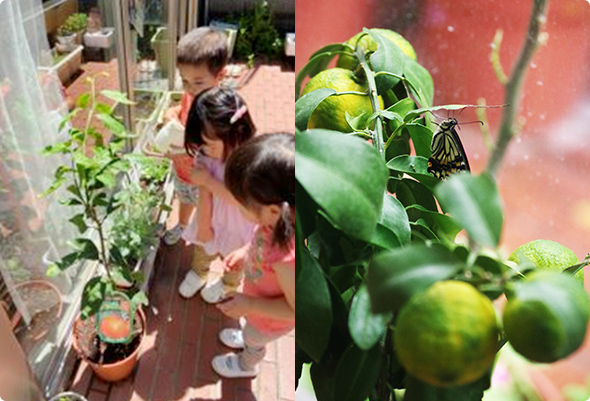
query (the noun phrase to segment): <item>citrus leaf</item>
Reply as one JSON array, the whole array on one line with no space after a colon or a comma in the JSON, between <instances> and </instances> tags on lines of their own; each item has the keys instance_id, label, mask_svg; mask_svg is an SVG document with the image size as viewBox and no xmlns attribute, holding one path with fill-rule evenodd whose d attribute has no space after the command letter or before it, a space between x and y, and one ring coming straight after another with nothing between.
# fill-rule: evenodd
<instances>
[{"instance_id":1,"label":"citrus leaf","mask_svg":"<svg viewBox=\"0 0 590 401\"><path fill-rule=\"evenodd\" d=\"M411 234L410 229L408 216L404 207L399 200L389 194L385 193L384 198L382 212L379 222L383 227L391 231L398 239L400 244L404 245L409 243Z\"/></svg>"},{"instance_id":2,"label":"citrus leaf","mask_svg":"<svg viewBox=\"0 0 590 401\"><path fill-rule=\"evenodd\" d=\"M406 56L405 60L404 75L418 92L414 93L420 100L420 107L429 107L432 105L434 94L434 86L432 78L427 69L426 69L410 57Z\"/></svg>"},{"instance_id":3,"label":"citrus leaf","mask_svg":"<svg viewBox=\"0 0 590 401\"><path fill-rule=\"evenodd\" d=\"M387 163L387 167L392 170L405 173L411 176L421 182L429 188L433 188L440 181L427 172L428 166L428 159L421 156L414 156L402 155L394 158Z\"/></svg>"},{"instance_id":4,"label":"citrus leaf","mask_svg":"<svg viewBox=\"0 0 590 401\"><path fill-rule=\"evenodd\" d=\"M398 310L413 294L423 290L438 281L447 279L455 275L462 266L459 260L453 255L451 251L439 244L430 246L421 245L412 245L378 254L369 264L366 281L371 300L372 310L375 314Z\"/></svg>"},{"instance_id":5,"label":"citrus leaf","mask_svg":"<svg viewBox=\"0 0 590 401\"><path fill-rule=\"evenodd\" d=\"M457 234L461 231L462 227L455 222L452 217L441 213L429 210L420 205L411 205L406 208L411 209L418 210L422 219L423 219L432 230L438 233L442 231L449 239L454 240Z\"/></svg>"},{"instance_id":6,"label":"citrus leaf","mask_svg":"<svg viewBox=\"0 0 590 401\"><path fill-rule=\"evenodd\" d=\"M310 130L296 136L296 178L299 183L324 212L333 224L352 237L367 241L371 239L377 221L381 214L381 209L388 176L387 169L377 151L365 141L336 132L325 130Z\"/></svg>"},{"instance_id":7,"label":"citrus leaf","mask_svg":"<svg viewBox=\"0 0 590 401\"><path fill-rule=\"evenodd\" d=\"M417 118L422 114L428 112L432 112L440 110L459 110L465 108L480 108L484 106L476 105L462 105L455 104L451 105L445 105L430 107L423 107L412 111L405 115L405 121L408 122L412 121Z\"/></svg>"},{"instance_id":8,"label":"citrus leaf","mask_svg":"<svg viewBox=\"0 0 590 401\"><path fill-rule=\"evenodd\" d=\"M371 313L371 308L369 296L366 285L363 284L356 293L352 302L349 315L348 325L351 336L358 347L362 350L368 350L374 346L384 334L387 328L387 324L393 317L392 313L378 314Z\"/></svg>"},{"instance_id":9,"label":"citrus leaf","mask_svg":"<svg viewBox=\"0 0 590 401\"><path fill-rule=\"evenodd\" d=\"M486 173L476 176L465 174L456 174L440 184L434 190L442 208L452 216L456 222L465 228L471 239L483 245L496 247L499 241L503 222L502 208L496 184L492 177Z\"/></svg>"},{"instance_id":10,"label":"citrus leaf","mask_svg":"<svg viewBox=\"0 0 590 401\"><path fill-rule=\"evenodd\" d=\"M319 362L329 342L331 326L333 321L332 306L329 289L322 270L315 258L305 248L299 251L299 256L303 259L299 268L299 273L296 280L296 297L297 301L296 312L297 329L296 334L296 341L300 348L315 361Z\"/></svg>"},{"instance_id":11,"label":"citrus leaf","mask_svg":"<svg viewBox=\"0 0 590 401\"><path fill-rule=\"evenodd\" d=\"M461 386L445 388L438 387L434 387L413 377L408 375L406 380L407 388L404 397L404 401L481 401L485 390L489 388L491 383L491 371L474 382Z\"/></svg>"},{"instance_id":12,"label":"citrus leaf","mask_svg":"<svg viewBox=\"0 0 590 401\"><path fill-rule=\"evenodd\" d=\"M378 44L378 48L376 52L371 55L370 60L373 71L377 73L383 71L393 73L399 76L403 76L406 57L402 50L393 42L380 34L375 30L364 28L363 31L369 34ZM383 93L390 89L399 82L399 78L389 75L377 75L375 78L378 93Z\"/></svg>"},{"instance_id":13,"label":"citrus leaf","mask_svg":"<svg viewBox=\"0 0 590 401\"><path fill-rule=\"evenodd\" d=\"M427 158L431 157L431 146L433 134L432 130L423 125L415 123L410 123L405 125L408 131L412 140L417 156L421 156Z\"/></svg>"},{"instance_id":14,"label":"citrus leaf","mask_svg":"<svg viewBox=\"0 0 590 401\"><path fill-rule=\"evenodd\" d=\"M335 89L325 88L320 88L308 93L297 100L295 107L295 127L301 131L305 131L307 128L309 120L317 106L326 98L336 93Z\"/></svg>"},{"instance_id":15,"label":"citrus leaf","mask_svg":"<svg viewBox=\"0 0 590 401\"><path fill-rule=\"evenodd\" d=\"M332 59L337 55L348 50L350 52L353 50L345 44L338 43L336 44L330 44L320 49L311 55L310 59L297 74L295 84L295 99L299 98L301 91L301 86L303 81L307 76L312 77L323 70L325 70Z\"/></svg>"},{"instance_id":16,"label":"citrus leaf","mask_svg":"<svg viewBox=\"0 0 590 401\"><path fill-rule=\"evenodd\" d=\"M369 395L377 380L381 365L382 352L378 344L368 351L364 351L353 345L346 350L338 362L334 376L333 384L334 400L343 401L364 401Z\"/></svg>"}]
</instances>

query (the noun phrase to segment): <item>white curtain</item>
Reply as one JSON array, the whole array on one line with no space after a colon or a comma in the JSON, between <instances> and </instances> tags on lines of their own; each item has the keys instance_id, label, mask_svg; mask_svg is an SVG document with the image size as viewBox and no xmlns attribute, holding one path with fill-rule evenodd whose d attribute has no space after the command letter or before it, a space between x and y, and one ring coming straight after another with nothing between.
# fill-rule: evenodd
<instances>
[{"instance_id":1,"label":"white curtain","mask_svg":"<svg viewBox=\"0 0 590 401\"><path fill-rule=\"evenodd\" d=\"M44 157L41 153L43 148L58 139L60 121L67 112L61 84L57 75L47 68L53 64L46 33L42 0L0 0L0 271L4 286L4 294L8 293L16 306L15 331L36 373L43 377L42 367L50 364L51 357L47 347L56 346L60 335L61 321L66 314L67 301L74 288L76 273L68 272L50 280L46 277L44 259L55 259L66 252L66 242L72 235L65 208L57 202L59 195L43 198L38 197L51 183L55 169L62 161L61 156ZM52 327L41 327L43 317L55 316ZM39 281L51 284L27 288L24 283Z\"/></svg>"}]
</instances>

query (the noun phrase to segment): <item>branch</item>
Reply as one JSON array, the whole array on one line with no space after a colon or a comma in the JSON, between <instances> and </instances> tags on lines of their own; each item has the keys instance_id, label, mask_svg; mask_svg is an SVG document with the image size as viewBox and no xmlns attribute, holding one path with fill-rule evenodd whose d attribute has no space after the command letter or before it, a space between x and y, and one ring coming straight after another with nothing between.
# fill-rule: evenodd
<instances>
[{"instance_id":1,"label":"branch","mask_svg":"<svg viewBox=\"0 0 590 401\"><path fill-rule=\"evenodd\" d=\"M507 105L503 115L496 145L488 163L487 170L491 175L495 175L505 154L507 147L515 132L515 121L520 101L520 92L522 88L525 73L527 70L531 59L538 46L542 41L541 29L546 20L546 11L549 0L534 0L531 17L525 42L514 68L506 85L505 102Z\"/></svg>"}]
</instances>

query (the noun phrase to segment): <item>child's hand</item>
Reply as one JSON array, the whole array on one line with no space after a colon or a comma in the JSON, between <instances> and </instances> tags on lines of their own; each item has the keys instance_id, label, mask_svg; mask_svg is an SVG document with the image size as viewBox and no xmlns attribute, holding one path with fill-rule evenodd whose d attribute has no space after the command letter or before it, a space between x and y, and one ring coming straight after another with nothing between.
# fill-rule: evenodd
<instances>
[{"instance_id":1,"label":"child's hand","mask_svg":"<svg viewBox=\"0 0 590 401\"><path fill-rule=\"evenodd\" d=\"M191 184L198 186L208 187L210 182L213 178L210 173L206 170L204 166L200 164L196 164L194 168L192 169L190 177Z\"/></svg>"},{"instance_id":2,"label":"child's hand","mask_svg":"<svg viewBox=\"0 0 590 401\"><path fill-rule=\"evenodd\" d=\"M227 268L230 270L242 269L242 268L245 263L247 257L248 251L248 247L243 247L236 250L231 253L226 257L224 262Z\"/></svg>"},{"instance_id":3,"label":"child's hand","mask_svg":"<svg viewBox=\"0 0 590 401\"><path fill-rule=\"evenodd\" d=\"M240 293L236 293L228 299L216 305L217 308L230 318L237 319L250 313L251 309L250 302L250 298L245 295Z\"/></svg>"},{"instance_id":4,"label":"child's hand","mask_svg":"<svg viewBox=\"0 0 590 401\"><path fill-rule=\"evenodd\" d=\"M171 107L167 109L164 113L163 117L164 123L165 123L173 119L180 121L180 117L179 119L180 114L181 106L174 106L176 107Z\"/></svg>"}]
</instances>

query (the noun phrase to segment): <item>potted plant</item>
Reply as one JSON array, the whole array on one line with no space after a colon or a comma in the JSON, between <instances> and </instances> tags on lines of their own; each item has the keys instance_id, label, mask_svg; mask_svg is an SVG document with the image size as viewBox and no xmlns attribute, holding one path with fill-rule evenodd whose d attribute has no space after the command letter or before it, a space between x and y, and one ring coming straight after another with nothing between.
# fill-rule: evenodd
<instances>
[{"instance_id":1,"label":"potted plant","mask_svg":"<svg viewBox=\"0 0 590 401\"><path fill-rule=\"evenodd\" d=\"M297 378L306 364L311 364L310 375L318 400L397 400L402 392L404 400L481 400L490 385L497 352L509 341L514 350L531 361L549 363L566 358L583 344L590 317L590 299L574 275L590 262L590 255L580 262L560 244L547 245L545 241L520 247L506 261L499 248L504 215L495 176L506 147L519 127L515 122L523 76L538 45L547 2L542 0L533 2L531 21L521 55L507 82L503 123L485 172L470 175L467 157L455 128L458 120L450 117L435 125L431 120L433 113L475 107L470 105L433 105L434 87L430 73L418 63L409 43L396 34L394 42L377 29L364 29L361 35L375 46L363 45L364 41L330 44L318 50L296 76L296 92L307 75L312 77L296 104L296 161L297 197L296 214ZM333 57L345 55L356 60L352 70L326 69ZM501 308L497 300L505 302L505 308Z\"/></svg>"},{"instance_id":2,"label":"potted plant","mask_svg":"<svg viewBox=\"0 0 590 401\"><path fill-rule=\"evenodd\" d=\"M68 267L79 261L85 262L85 268L93 268L97 263L100 274L89 279L85 285L82 295L80 317L74 325L74 346L83 358L87 360L99 376L106 380L117 381L129 375L134 367L145 328L145 317L140 306L147 304L147 296L133 284L141 282L141 272L136 271L127 263L126 250L121 247L121 238L116 237L116 221L130 205L144 195L145 187L139 185L141 173L137 167L142 155L125 153L126 142L132 137L126 131L124 125L112 114L118 103L133 104L120 92L102 91L102 95L114 101L116 105L110 106L98 101L94 78L89 78L90 92L82 95L77 102L77 108L62 122L62 127L68 127L71 116L84 109L88 114L86 126L81 129L69 127L64 140L45 149L45 154L62 154L68 161L57 168L54 181L45 192L45 196L63 187L67 194L62 203L73 211L73 217L69 221L78 229L79 237L71 241L72 251L50 267L47 273L51 275ZM108 136L100 132L91 125L99 120L108 131ZM158 203L148 194L150 201L142 205L144 213L148 207L157 207ZM121 369L122 364L122 369L113 375L108 371ZM147 213L143 218L150 219Z\"/></svg>"},{"instance_id":3,"label":"potted plant","mask_svg":"<svg viewBox=\"0 0 590 401\"><path fill-rule=\"evenodd\" d=\"M83 13L74 13L67 17L63 24L57 29L57 39L59 44L58 51L67 53L75 49L77 45L81 44L82 33L83 33L87 26L87 15Z\"/></svg>"},{"instance_id":4,"label":"potted plant","mask_svg":"<svg viewBox=\"0 0 590 401\"><path fill-rule=\"evenodd\" d=\"M65 391L67 392L62 392L50 398L49 401L87 401L87 398L75 392L69 391Z\"/></svg>"}]
</instances>

